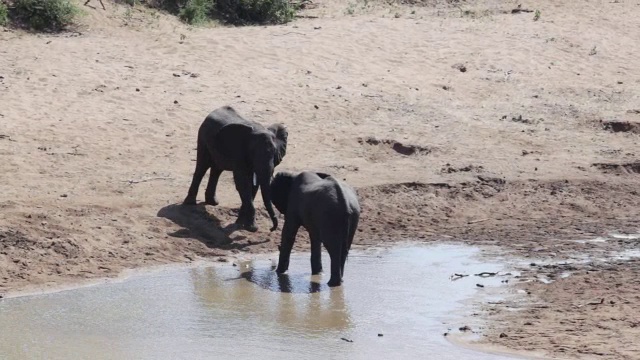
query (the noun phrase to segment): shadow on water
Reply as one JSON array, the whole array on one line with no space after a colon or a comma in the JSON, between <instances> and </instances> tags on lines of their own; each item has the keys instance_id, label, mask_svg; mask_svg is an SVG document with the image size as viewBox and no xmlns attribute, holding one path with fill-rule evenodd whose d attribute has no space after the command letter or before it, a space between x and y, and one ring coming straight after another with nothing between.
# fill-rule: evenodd
<instances>
[{"instance_id":1,"label":"shadow on water","mask_svg":"<svg viewBox=\"0 0 640 360\"><path fill-rule=\"evenodd\" d=\"M334 331L342 331L348 329L353 325L342 287L331 289L327 285L305 279L304 275L296 276L279 275L269 268L254 269L241 273L239 277L228 277L218 269L213 267L199 270L194 270L190 274L193 291L202 307L209 309L213 318L221 318L220 310L233 313L236 319L243 321L258 321L269 327L279 326L313 332Z\"/></svg>"},{"instance_id":2,"label":"shadow on water","mask_svg":"<svg viewBox=\"0 0 640 360\"><path fill-rule=\"evenodd\" d=\"M274 270L262 269L252 269L242 273L240 277L266 290L285 293L314 293L331 290L328 285L315 281L309 280L302 274L288 275L290 274L277 274Z\"/></svg>"},{"instance_id":3,"label":"shadow on water","mask_svg":"<svg viewBox=\"0 0 640 360\"><path fill-rule=\"evenodd\" d=\"M241 249L251 244L246 243L240 244L233 242L246 239L243 235L231 236L237 229L236 225L232 223L223 228L221 220L207 211L205 203L202 202L196 205L183 205L179 203L166 206L158 211L157 216L169 219L177 225L182 227L182 229L169 233L169 236L180 238L188 238L198 240L210 248L214 248L226 250L233 249Z\"/></svg>"}]
</instances>

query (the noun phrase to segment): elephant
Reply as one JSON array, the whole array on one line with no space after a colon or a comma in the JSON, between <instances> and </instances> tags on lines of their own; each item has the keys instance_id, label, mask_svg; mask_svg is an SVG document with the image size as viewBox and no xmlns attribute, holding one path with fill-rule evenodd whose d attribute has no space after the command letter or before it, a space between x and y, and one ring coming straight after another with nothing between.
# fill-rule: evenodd
<instances>
[{"instance_id":1,"label":"elephant","mask_svg":"<svg viewBox=\"0 0 640 360\"><path fill-rule=\"evenodd\" d=\"M209 179L205 193L205 203L214 206L218 205L216 189L219 178L223 171L232 171L236 189L240 196L242 204L235 223L240 228L253 232L257 231L253 201L259 186L263 201L272 223L271 231L278 229L278 221L273 209L270 182L273 176L274 168L280 164L286 154L288 131L282 123L276 123L266 127L254 121L248 120L240 115L231 106L223 106L212 111L204 120L199 128L197 140L197 154L196 165L191 184L183 205L196 205L196 198L201 181L206 172L210 169Z\"/></svg>"},{"instance_id":2,"label":"elephant","mask_svg":"<svg viewBox=\"0 0 640 360\"><path fill-rule=\"evenodd\" d=\"M350 186L328 174L309 171L303 171L297 174L286 171L276 173L271 183L271 191L273 202L277 210L285 216L279 249L279 261L275 273L282 274L288 270L290 255L299 227L303 226L309 234L311 245L311 271L314 276L322 271L321 250L323 244L331 258L331 276L328 283L330 287L340 286L343 282L344 266L357 229L361 210L356 191Z\"/></svg>"}]
</instances>

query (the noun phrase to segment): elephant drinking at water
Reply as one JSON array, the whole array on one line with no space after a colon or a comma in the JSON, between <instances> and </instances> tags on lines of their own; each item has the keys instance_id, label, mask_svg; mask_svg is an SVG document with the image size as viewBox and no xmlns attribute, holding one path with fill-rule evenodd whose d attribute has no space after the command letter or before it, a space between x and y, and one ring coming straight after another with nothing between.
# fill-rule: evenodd
<instances>
[{"instance_id":1,"label":"elephant drinking at water","mask_svg":"<svg viewBox=\"0 0 640 360\"><path fill-rule=\"evenodd\" d=\"M332 287L341 285L345 262L357 228L361 211L356 192L353 188L328 174L305 171L296 175L288 172L280 172L275 175L271 185L271 191L273 198L273 203L280 213L285 214L285 221L282 231L279 260L276 272L282 274L288 270L290 255L299 227L303 226L309 233L311 245L311 266L312 274L319 274L322 270L321 255L321 248L323 244L331 257L331 275L328 285Z\"/></svg>"},{"instance_id":2,"label":"elephant drinking at water","mask_svg":"<svg viewBox=\"0 0 640 360\"><path fill-rule=\"evenodd\" d=\"M259 186L264 204L272 221L271 231L277 230L278 224L272 205L270 182L275 168L282 160L286 153L288 132L283 124L274 124L267 127L242 117L231 106L225 106L212 111L205 119L198 130L196 167L188 193L184 201L185 205L195 204L199 186L206 172L210 168L210 175L205 194L205 202L213 206L218 205L216 194L216 187L222 171L232 171L235 185L242 203L236 223L239 227L252 232L257 231L253 201Z\"/></svg>"}]
</instances>

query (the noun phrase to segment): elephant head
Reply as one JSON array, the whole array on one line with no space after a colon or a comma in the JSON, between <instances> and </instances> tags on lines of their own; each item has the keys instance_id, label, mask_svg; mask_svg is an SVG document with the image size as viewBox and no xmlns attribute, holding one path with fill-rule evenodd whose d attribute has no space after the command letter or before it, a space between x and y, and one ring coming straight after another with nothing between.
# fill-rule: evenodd
<instances>
[{"instance_id":1,"label":"elephant head","mask_svg":"<svg viewBox=\"0 0 640 360\"><path fill-rule=\"evenodd\" d=\"M288 206L289 198L294 179L298 174L287 171L279 171L273 178L271 185L271 191L272 201L277 210L282 214L286 214ZM331 176L329 174L318 172L314 172L319 178L324 179Z\"/></svg>"},{"instance_id":2,"label":"elephant head","mask_svg":"<svg viewBox=\"0 0 640 360\"><path fill-rule=\"evenodd\" d=\"M250 195L253 187L259 184L264 204L273 224L271 231L277 230L278 224L277 219L273 210L270 183L275 167L280 164L286 153L288 130L281 124L274 124L266 128L259 126L246 124L232 123L221 128L217 134L215 144L217 151L233 163L235 168L248 177L244 180L252 184L247 186L238 184L239 179L234 180L242 197L248 190Z\"/></svg>"},{"instance_id":3,"label":"elephant head","mask_svg":"<svg viewBox=\"0 0 640 360\"><path fill-rule=\"evenodd\" d=\"M287 208L288 208L289 196L293 182L294 178L297 175L290 172L285 171L281 171L276 174L273 179L271 183L271 189L272 201L277 210L282 214L286 214Z\"/></svg>"}]
</instances>

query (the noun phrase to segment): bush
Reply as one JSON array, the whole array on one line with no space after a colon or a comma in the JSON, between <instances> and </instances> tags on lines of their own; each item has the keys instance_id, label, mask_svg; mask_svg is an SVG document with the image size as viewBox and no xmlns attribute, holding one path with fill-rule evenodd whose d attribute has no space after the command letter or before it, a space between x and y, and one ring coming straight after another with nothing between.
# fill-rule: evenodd
<instances>
[{"instance_id":1,"label":"bush","mask_svg":"<svg viewBox=\"0 0 640 360\"><path fill-rule=\"evenodd\" d=\"M5 3L0 0L0 26L6 26L8 23L8 9Z\"/></svg>"},{"instance_id":2,"label":"bush","mask_svg":"<svg viewBox=\"0 0 640 360\"><path fill-rule=\"evenodd\" d=\"M192 24L199 24L205 22L209 18L213 5L212 0L188 0L184 7L180 10L179 15L181 20L187 23Z\"/></svg>"},{"instance_id":3,"label":"bush","mask_svg":"<svg viewBox=\"0 0 640 360\"><path fill-rule=\"evenodd\" d=\"M294 17L295 13L295 9L288 0L215 0L216 9L223 20L229 23L238 25L253 24L280 24L290 22Z\"/></svg>"},{"instance_id":4,"label":"bush","mask_svg":"<svg viewBox=\"0 0 640 360\"><path fill-rule=\"evenodd\" d=\"M72 23L77 13L77 8L68 0L15 0L14 4L16 17L23 24L35 30L42 31L48 30L51 31L58 31L63 29Z\"/></svg>"},{"instance_id":5,"label":"bush","mask_svg":"<svg viewBox=\"0 0 640 360\"><path fill-rule=\"evenodd\" d=\"M182 21L192 24L205 22L207 18L216 18L228 23L235 25L262 24L279 24L286 23L292 20L298 7L297 5L292 5L291 0L146 0L145 3L150 6L163 9L172 13L179 15ZM296 3L303 3L308 0L303 0Z\"/></svg>"}]
</instances>

